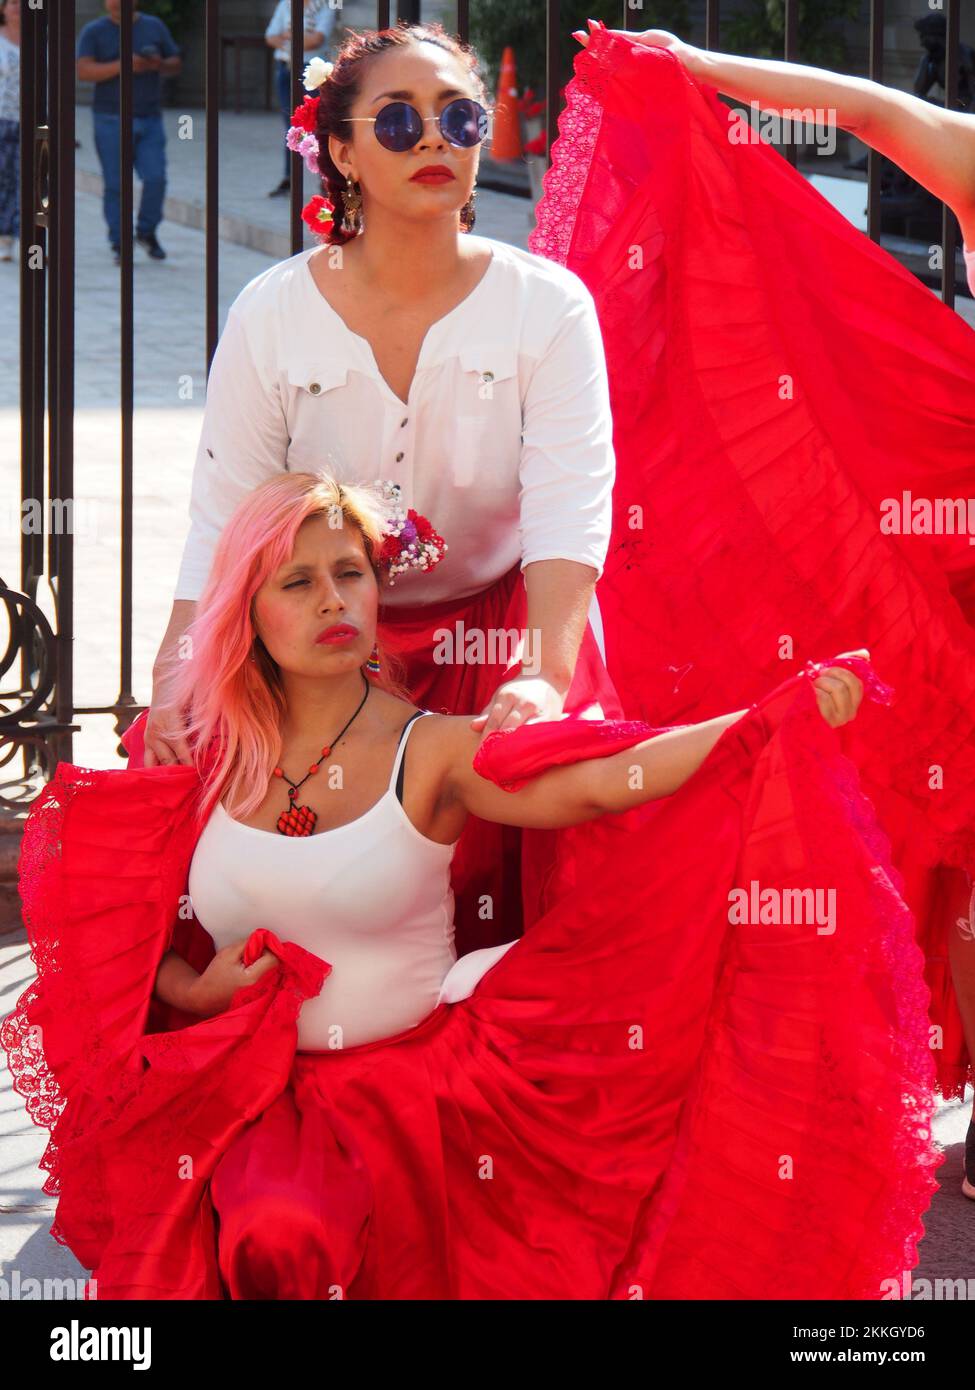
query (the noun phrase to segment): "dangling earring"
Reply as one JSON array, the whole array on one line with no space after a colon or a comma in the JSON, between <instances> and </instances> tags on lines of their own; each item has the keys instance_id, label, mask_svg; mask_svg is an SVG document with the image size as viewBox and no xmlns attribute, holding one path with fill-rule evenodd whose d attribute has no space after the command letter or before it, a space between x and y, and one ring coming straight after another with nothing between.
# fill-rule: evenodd
<instances>
[{"instance_id":1,"label":"dangling earring","mask_svg":"<svg viewBox=\"0 0 975 1390\"><path fill-rule=\"evenodd\" d=\"M357 233L362 229L362 197L360 184L354 180L350 182L347 178L347 187L341 192L344 208L344 228L350 232Z\"/></svg>"},{"instance_id":2,"label":"dangling earring","mask_svg":"<svg viewBox=\"0 0 975 1390\"><path fill-rule=\"evenodd\" d=\"M476 189L474 189L469 200L460 210L461 228L465 233L471 232L475 224L476 216L475 207L476 195Z\"/></svg>"},{"instance_id":3,"label":"dangling earring","mask_svg":"<svg viewBox=\"0 0 975 1390\"><path fill-rule=\"evenodd\" d=\"M365 664L365 668L368 673L375 676L380 674L380 665L378 644L374 642L374 646L371 655Z\"/></svg>"}]
</instances>

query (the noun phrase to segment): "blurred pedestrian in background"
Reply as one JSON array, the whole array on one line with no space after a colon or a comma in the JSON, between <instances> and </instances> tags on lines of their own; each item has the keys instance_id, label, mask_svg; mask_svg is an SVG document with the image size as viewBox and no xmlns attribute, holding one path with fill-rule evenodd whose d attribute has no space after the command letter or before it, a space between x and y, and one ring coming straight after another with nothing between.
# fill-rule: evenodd
<instances>
[{"instance_id":1,"label":"blurred pedestrian in background","mask_svg":"<svg viewBox=\"0 0 975 1390\"><path fill-rule=\"evenodd\" d=\"M279 0L265 34L266 42L273 48L276 67L276 86L286 130L290 127L294 106L291 91L291 0ZM338 7L333 7L328 0L304 0L304 65L316 57L327 59L330 39L336 26ZM284 149L284 175L280 183L269 193L270 197L282 196L290 191L291 150Z\"/></svg>"},{"instance_id":2,"label":"blurred pedestrian in background","mask_svg":"<svg viewBox=\"0 0 975 1390\"><path fill-rule=\"evenodd\" d=\"M182 65L179 49L161 18L133 11L133 162L143 185L135 237L153 259L164 259L166 254L155 235L162 218L166 187L165 135L161 106L161 78L178 73ZM95 142L104 180L104 213L116 265L121 261L120 86L120 16L123 3L131 5L133 0L105 0L106 15L83 26L77 42L77 78L96 83L93 108Z\"/></svg>"},{"instance_id":3,"label":"blurred pedestrian in background","mask_svg":"<svg viewBox=\"0 0 975 1390\"><path fill-rule=\"evenodd\" d=\"M20 20L21 0L0 0L0 261L12 261L14 241L19 237L20 123Z\"/></svg>"}]
</instances>

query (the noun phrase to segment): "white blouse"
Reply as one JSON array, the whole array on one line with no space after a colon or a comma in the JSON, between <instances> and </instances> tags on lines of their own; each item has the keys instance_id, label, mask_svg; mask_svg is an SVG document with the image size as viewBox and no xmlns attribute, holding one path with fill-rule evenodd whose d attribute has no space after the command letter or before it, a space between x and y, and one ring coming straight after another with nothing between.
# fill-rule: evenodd
<instances>
[{"instance_id":1,"label":"white blouse","mask_svg":"<svg viewBox=\"0 0 975 1390\"><path fill-rule=\"evenodd\" d=\"M605 354L593 297L579 276L554 262L491 238L476 238L494 253L481 279L467 297L427 329L406 403L396 395L382 376L368 341L350 330L320 292L308 263L318 246L278 263L246 285L232 305L211 366L205 412L192 483L189 530L174 597L196 601L204 588L218 535L242 497L278 470L327 469L342 483L394 480L402 485L402 501L429 518L448 544L447 556L433 571L400 575L384 597L389 606L432 603L467 596L489 585L517 564L564 557L602 571L610 539L615 459Z\"/></svg>"}]
</instances>

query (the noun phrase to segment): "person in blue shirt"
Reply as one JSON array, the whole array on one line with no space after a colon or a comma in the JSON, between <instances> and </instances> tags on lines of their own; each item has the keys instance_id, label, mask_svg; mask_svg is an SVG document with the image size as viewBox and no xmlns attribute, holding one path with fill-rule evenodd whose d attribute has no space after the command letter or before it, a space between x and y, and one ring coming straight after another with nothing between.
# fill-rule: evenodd
<instances>
[{"instance_id":1,"label":"person in blue shirt","mask_svg":"<svg viewBox=\"0 0 975 1390\"><path fill-rule=\"evenodd\" d=\"M165 259L165 253L155 232L162 218L166 187L165 136L161 106L161 77L178 73L182 63L179 50L163 20L135 11L133 17L133 167L143 182L135 237L153 259ZM120 15L123 4L132 4L132 0L105 0L106 15L83 26L77 41L77 78L96 83L92 107L95 143L104 179L104 213L116 265L120 263L121 233L119 148L120 144Z\"/></svg>"}]
</instances>

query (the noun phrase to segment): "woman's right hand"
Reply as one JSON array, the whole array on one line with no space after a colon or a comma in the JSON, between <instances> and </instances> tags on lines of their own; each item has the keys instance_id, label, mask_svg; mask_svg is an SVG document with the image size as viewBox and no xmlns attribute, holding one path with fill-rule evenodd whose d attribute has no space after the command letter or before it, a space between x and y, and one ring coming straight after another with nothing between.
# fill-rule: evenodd
<instances>
[{"instance_id":1,"label":"woman's right hand","mask_svg":"<svg viewBox=\"0 0 975 1390\"><path fill-rule=\"evenodd\" d=\"M152 702L150 706L144 732L144 767L152 767L162 765L190 765L193 759L185 734L185 722L179 710Z\"/></svg>"},{"instance_id":2,"label":"woman's right hand","mask_svg":"<svg viewBox=\"0 0 975 1390\"><path fill-rule=\"evenodd\" d=\"M279 958L267 948L250 966L243 965L242 960L246 942L244 938L219 950L205 969L190 985L186 998L188 1011L203 1017L210 1017L222 1012L229 1007L236 991L242 987L254 984L269 970L280 964Z\"/></svg>"}]
</instances>

